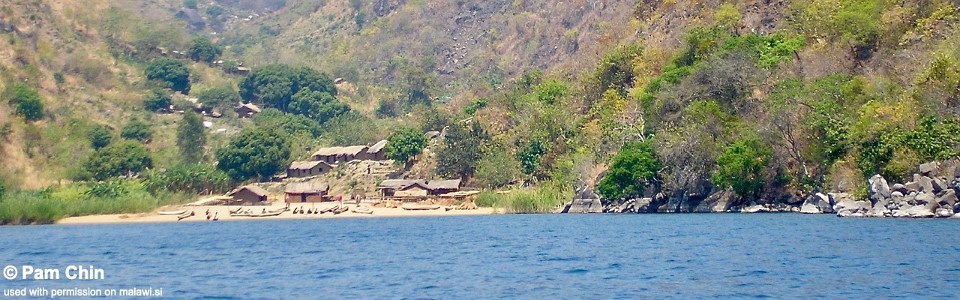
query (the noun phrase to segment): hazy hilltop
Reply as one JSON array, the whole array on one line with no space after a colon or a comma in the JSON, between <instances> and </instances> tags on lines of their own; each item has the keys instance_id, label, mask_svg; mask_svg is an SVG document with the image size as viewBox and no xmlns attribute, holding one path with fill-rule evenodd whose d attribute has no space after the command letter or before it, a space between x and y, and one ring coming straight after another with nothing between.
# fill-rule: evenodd
<instances>
[{"instance_id":1,"label":"hazy hilltop","mask_svg":"<svg viewBox=\"0 0 960 300\"><path fill-rule=\"evenodd\" d=\"M729 190L735 204L795 201L813 191L834 190L864 194L863 179L877 173L901 179L911 174L919 162L957 158L960 79L956 3L949 1L900 2L879 0L719 1L477 1L172 0L166 1L24 1L0 4L0 77L3 150L0 178L7 189L29 190L95 180L96 157L108 156L96 146L95 137L113 137L110 143L138 141L152 160L147 169L162 170L190 163L231 174L231 184L266 175L216 164L265 129L281 126L286 132L277 165L305 158L312 148L327 145L367 144L408 131L446 130L446 137L408 165L424 176L461 177L473 187L494 189L540 185L567 198L575 185L597 188L607 201L658 194L675 209L696 206L710 195ZM176 132L186 119L165 109L190 110L202 102L200 111L223 113L223 118L203 117L209 124L195 160L183 161L183 137ZM259 119L239 119L230 109L240 100L279 110ZM35 97L40 100L42 115L31 116ZM145 138L135 130L144 122L151 133ZM260 164L258 172L277 171Z\"/></svg>"}]
</instances>

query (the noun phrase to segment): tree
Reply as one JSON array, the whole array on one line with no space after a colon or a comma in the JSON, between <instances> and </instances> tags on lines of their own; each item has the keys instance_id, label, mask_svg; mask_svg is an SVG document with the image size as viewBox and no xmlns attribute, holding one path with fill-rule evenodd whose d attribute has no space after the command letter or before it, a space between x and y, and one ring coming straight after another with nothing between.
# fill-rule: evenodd
<instances>
[{"instance_id":1,"label":"tree","mask_svg":"<svg viewBox=\"0 0 960 300\"><path fill-rule=\"evenodd\" d=\"M477 165L483 154L484 149L489 140L489 136L483 129L478 122L474 121L468 127L462 124L454 124L449 126L443 141L444 146L437 151L437 165L436 170L437 174L446 177L452 177L467 178L472 176L476 170Z\"/></svg>"},{"instance_id":2,"label":"tree","mask_svg":"<svg viewBox=\"0 0 960 300\"><path fill-rule=\"evenodd\" d=\"M504 148L491 151L477 162L477 166L474 177L480 185L490 188L499 188L511 183L520 176L520 166L518 161L508 152Z\"/></svg>"},{"instance_id":3,"label":"tree","mask_svg":"<svg viewBox=\"0 0 960 300\"><path fill-rule=\"evenodd\" d=\"M240 101L240 98L237 92L230 86L220 86L201 91L196 94L199 102L208 107L223 108L234 105Z\"/></svg>"},{"instance_id":4,"label":"tree","mask_svg":"<svg viewBox=\"0 0 960 300\"><path fill-rule=\"evenodd\" d=\"M308 134L314 138L319 137L322 130L318 123L302 115L284 113L276 109L269 108L254 116L252 121L260 128L269 128L282 131L288 135Z\"/></svg>"},{"instance_id":5,"label":"tree","mask_svg":"<svg viewBox=\"0 0 960 300\"><path fill-rule=\"evenodd\" d=\"M225 12L223 8L219 6L214 5L212 6L207 7L205 11L208 16L213 19L216 19Z\"/></svg>"},{"instance_id":6,"label":"tree","mask_svg":"<svg viewBox=\"0 0 960 300\"><path fill-rule=\"evenodd\" d=\"M415 156L420 154L425 147L428 141L425 135L417 129L406 127L395 130L388 138L388 142L384 149L386 157L398 163L403 163L408 165Z\"/></svg>"},{"instance_id":7,"label":"tree","mask_svg":"<svg viewBox=\"0 0 960 300\"><path fill-rule=\"evenodd\" d=\"M191 46L189 50L190 56L194 61L212 63L222 54L222 49L215 45L208 39L204 37L197 37L192 40Z\"/></svg>"},{"instance_id":8,"label":"tree","mask_svg":"<svg viewBox=\"0 0 960 300\"><path fill-rule=\"evenodd\" d=\"M217 151L218 168L224 171L232 178L239 181L254 177L262 179L267 179L279 171L284 170L289 162L290 150L290 143L287 135L280 131L263 128L245 130L232 138L229 144Z\"/></svg>"},{"instance_id":9,"label":"tree","mask_svg":"<svg viewBox=\"0 0 960 300\"><path fill-rule=\"evenodd\" d=\"M4 98L8 99L8 104L13 108L15 113L28 121L35 121L40 120L43 116L43 105L37 90L21 83L17 83L7 88L4 93Z\"/></svg>"},{"instance_id":10,"label":"tree","mask_svg":"<svg viewBox=\"0 0 960 300\"><path fill-rule=\"evenodd\" d=\"M125 141L112 144L96 151L83 163L84 168L91 176L94 180L104 180L108 178L123 175L132 175L152 166L152 160L146 150L140 143L133 141Z\"/></svg>"},{"instance_id":11,"label":"tree","mask_svg":"<svg viewBox=\"0 0 960 300\"><path fill-rule=\"evenodd\" d=\"M269 107L273 107L285 112L289 112L288 107L294 95L305 89L312 91L329 94L332 98L337 95L336 88L328 75L306 67L296 68L285 65L275 64L254 69L251 73L240 82L239 87L240 96L245 100L264 104Z\"/></svg>"},{"instance_id":12,"label":"tree","mask_svg":"<svg viewBox=\"0 0 960 300\"><path fill-rule=\"evenodd\" d=\"M206 140L206 136L201 117L197 113L188 112L183 114L181 121L178 125L177 132L177 144L183 161L187 163L197 163L203 160L203 150Z\"/></svg>"},{"instance_id":13,"label":"tree","mask_svg":"<svg viewBox=\"0 0 960 300\"><path fill-rule=\"evenodd\" d=\"M100 149L110 144L112 136L109 130L106 126L96 125L88 130L87 137L90 142L91 146L95 149Z\"/></svg>"},{"instance_id":14,"label":"tree","mask_svg":"<svg viewBox=\"0 0 960 300\"><path fill-rule=\"evenodd\" d=\"M145 70L146 79L159 81L163 87L168 87L175 91L179 91L185 94L189 92L190 88L190 82L189 80L190 72L182 62L178 60L169 58L156 58L149 64Z\"/></svg>"},{"instance_id":15,"label":"tree","mask_svg":"<svg viewBox=\"0 0 960 300\"><path fill-rule=\"evenodd\" d=\"M743 199L750 199L757 196L764 183L762 172L768 162L771 150L768 145L755 138L745 138L737 141L725 148L717 159L717 169L711 178L713 183L724 188L731 188Z\"/></svg>"},{"instance_id":16,"label":"tree","mask_svg":"<svg viewBox=\"0 0 960 300\"><path fill-rule=\"evenodd\" d=\"M146 110L155 112L167 110L170 106L173 100L163 90L158 88L155 88L150 90L143 100L143 105Z\"/></svg>"},{"instance_id":17,"label":"tree","mask_svg":"<svg viewBox=\"0 0 960 300\"><path fill-rule=\"evenodd\" d=\"M624 145L614 158L610 167L597 186L599 192L607 203L615 203L626 198L642 196L647 186L656 180L660 164L652 148L648 142L632 142Z\"/></svg>"},{"instance_id":18,"label":"tree","mask_svg":"<svg viewBox=\"0 0 960 300\"><path fill-rule=\"evenodd\" d=\"M322 124L331 119L350 111L350 107L347 105L338 101L328 93L324 92L313 91L308 89L302 89L292 97L289 107L289 112L305 116L316 121L317 123Z\"/></svg>"},{"instance_id":19,"label":"tree","mask_svg":"<svg viewBox=\"0 0 960 300\"><path fill-rule=\"evenodd\" d=\"M131 120L121 129L120 136L126 139L137 140L148 144L152 137L153 131L149 124L137 118Z\"/></svg>"}]
</instances>

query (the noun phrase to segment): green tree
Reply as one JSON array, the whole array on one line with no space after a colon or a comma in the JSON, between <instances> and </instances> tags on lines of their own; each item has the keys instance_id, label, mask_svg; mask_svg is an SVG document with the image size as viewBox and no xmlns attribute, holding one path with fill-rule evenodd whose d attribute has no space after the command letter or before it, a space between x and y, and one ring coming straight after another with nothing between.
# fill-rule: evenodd
<instances>
[{"instance_id":1,"label":"green tree","mask_svg":"<svg viewBox=\"0 0 960 300\"><path fill-rule=\"evenodd\" d=\"M294 95L303 90L308 90L328 94L334 98L337 94L336 87L328 75L306 67L296 68L285 65L275 64L256 68L239 83L239 94L245 100L263 104L269 107L273 107L285 112L289 112L288 107Z\"/></svg>"},{"instance_id":2,"label":"green tree","mask_svg":"<svg viewBox=\"0 0 960 300\"><path fill-rule=\"evenodd\" d=\"M8 104L13 108L15 113L28 121L35 121L40 120L43 116L43 105L37 90L21 83L16 83L6 89L4 93L4 98L8 99Z\"/></svg>"},{"instance_id":3,"label":"green tree","mask_svg":"<svg viewBox=\"0 0 960 300\"><path fill-rule=\"evenodd\" d=\"M179 91L185 94L189 92L191 86L189 80L190 72L184 64L179 60L168 58L156 58L149 64L145 70L146 79L159 81L163 87L167 87L175 91Z\"/></svg>"},{"instance_id":4,"label":"green tree","mask_svg":"<svg viewBox=\"0 0 960 300\"><path fill-rule=\"evenodd\" d=\"M237 92L230 86L220 86L201 91L196 94L198 101L205 106L223 109L234 105L240 101L240 98Z\"/></svg>"},{"instance_id":5,"label":"green tree","mask_svg":"<svg viewBox=\"0 0 960 300\"><path fill-rule=\"evenodd\" d=\"M222 54L222 49L213 43L208 39L204 37L197 37L193 39L189 50L190 56L194 61L212 63Z\"/></svg>"},{"instance_id":6,"label":"green tree","mask_svg":"<svg viewBox=\"0 0 960 300\"><path fill-rule=\"evenodd\" d=\"M208 16L213 19L217 19L218 17L224 13L224 9L222 7L215 5L207 7L205 11Z\"/></svg>"},{"instance_id":7,"label":"green tree","mask_svg":"<svg viewBox=\"0 0 960 300\"><path fill-rule=\"evenodd\" d=\"M204 148L206 140L206 135L201 118L198 114L190 112L185 112L178 126L177 131L177 144L183 161L187 163L197 163L203 160Z\"/></svg>"},{"instance_id":8,"label":"green tree","mask_svg":"<svg viewBox=\"0 0 960 300\"><path fill-rule=\"evenodd\" d=\"M519 177L520 173L520 165L516 158L510 153L504 149L499 149L490 151L478 162L474 177L480 185L489 188L499 188L511 183Z\"/></svg>"},{"instance_id":9,"label":"green tree","mask_svg":"<svg viewBox=\"0 0 960 300\"><path fill-rule=\"evenodd\" d=\"M182 0L184 7L191 9L197 9L197 1L195 0Z\"/></svg>"},{"instance_id":10,"label":"green tree","mask_svg":"<svg viewBox=\"0 0 960 300\"><path fill-rule=\"evenodd\" d=\"M266 128L246 129L232 138L229 144L217 151L218 168L224 171L232 178L239 181L254 177L262 179L267 179L278 172L285 169L289 162L290 150L289 136L281 131L273 130Z\"/></svg>"},{"instance_id":11,"label":"green tree","mask_svg":"<svg viewBox=\"0 0 960 300\"><path fill-rule=\"evenodd\" d=\"M717 158L717 169L711 178L713 183L724 188L731 188L743 199L751 199L757 196L764 183L762 172L766 166L771 152L770 146L755 138L745 138L737 141L725 148Z\"/></svg>"},{"instance_id":12,"label":"green tree","mask_svg":"<svg viewBox=\"0 0 960 300\"><path fill-rule=\"evenodd\" d=\"M289 107L289 112L296 114L303 115L316 121L317 123L322 124L331 119L350 111L350 107L347 105L338 101L328 93L324 92L314 91L307 89L302 89L292 97Z\"/></svg>"},{"instance_id":13,"label":"green tree","mask_svg":"<svg viewBox=\"0 0 960 300\"><path fill-rule=\"evenodd\" d=\"M412 160L415 156L420 154L425 147L428 141L425 135L417 129L406 127L395 130L388 138L388 142L384 149L386 157L398 163L409 165Z\"/></svg>"},{"instance_id":14,"label":"green tree","mask_svg":"<svg viewBox=\"0 0 960 300\"><path fill-rule=\"evenodd\" d=\"M319 137L322 130L320 125L315 121L309 119L302 115L284 113L276 109L268 108L253 117L253 122L260 128L268 128L280 130L289 135L307 134L314 138Z\"/></svg>"},{"instance_id":15,"label":"green tree","mask_svg":"<svg viewBox=\"0 0 960 300\"><path fill-rule=\"evenodd\" d=\"M163 89L155 88L151 89L143 99L143 105L146 110L155 112L167 110L170 106L172 102L170 96L165 93Z\"/></svg>"},{"instance_id":16,"label":"green tree","mask_svg":"<svg viewBox=\"0 0 960 300\"><path fill-rule=\"evenodd\" d=\"M94 180L104 180L108 178L123 175L130 175L138 173L147 168L152 167L152 160L147 151L140 143L133 141L121 141L107 146L94 152L83 164L84 168L91 176Z\"/></svg>"},{"instance_id":17,"label":"green tree","mask_svg":"<svg viewBox=\"0 0 960 300\"><path fill-rule=\"evenodd\" d=\"M642 196L647 186L653 183L656 179L660 165L650 144L646 142L632 142L624 145L614 158L608 170L599 183L597 188L606 203L617 203L622 199Z\"/></svg>"},{"instance_id":18,"label":"green tree","mask_svg":"<svg viewBox=\"0 0 960 300\"><path fill-rule=\"evenodd\" d=\"M133 118L121 129L120 136L126 139L137 140L148 144L152 137L153 131L150 125L138 118Z\"/></svg>"},{"instance_id":19,"label":"green tree","mask_svg":"<svg viewBox=\"0 0 960 300\"><path fill-rule=\"evenodd\" d=\"M444 146L437 150L437 160L436 173L444 177L470 178L476 170L479 161L483 155L484 149L489 142L489 136L483 129L478 122L474 121L469 126L462 124L453 124L448 127L443 143Z\"/></svg>"},{"instance_id":20,"label":"green tree","mask_svg":"<svg viewBox=\"0 0 960 300\"><path fill-rule=\"evenodd\" d=\"M92 126L86 134L91 145L94 149L99 149L109 145L112 139L112 135L107 127L99 125Z\"/></svg>"}]
</instances>

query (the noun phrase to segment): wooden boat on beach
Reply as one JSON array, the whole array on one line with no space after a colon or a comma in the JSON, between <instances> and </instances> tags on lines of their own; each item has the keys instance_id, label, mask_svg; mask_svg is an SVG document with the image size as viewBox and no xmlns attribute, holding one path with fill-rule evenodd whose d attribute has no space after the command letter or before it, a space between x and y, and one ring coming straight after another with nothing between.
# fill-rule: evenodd
<instances>
[{"instance_id":1,"label":"wooden boat on beach","mask_svg":"<svg viewBox=\"0 0 960 300\"><path fill-rule=\"evenodd\" d=\"M238 212L240 211L235 212L231 211L230 216L235 217L267 217L278 216L288 210L285 208L269 211L264 210L258 213L249 211L245 212Z\"/></svg>"},{"instance_id":2,"label":"wooden boat on beach","mask_svg":"<svg viewBox=\"0 0 960 300\"><path fill-rule=\"evenodd\" d=\"M362 214L372 214L373 212L373 210L367 207L358 207L354 209L353 208L352 212Z\"/></svg>"},{"instance_id":3,"label":"wooden boat on beach","mask_svg":"<svg viewBox=\"0 0 960 300\"><path fill-rule=\"evenodd\" d=\"M420 210L436 210L440 208L440 205L403 205L401 208L405 210L417 211Z\"/></svg>"},{"instance_id":4,"label":"wooden boat on beach","mask_svg":"<svg viewBox=\"0 0 960 300\"><path fill-rule=\"evenodd\" d=\"M175 211L158 211L157 213L160 215L181 215L187 212L187 210L177 210Z\"/></svg>"}]
</instances>

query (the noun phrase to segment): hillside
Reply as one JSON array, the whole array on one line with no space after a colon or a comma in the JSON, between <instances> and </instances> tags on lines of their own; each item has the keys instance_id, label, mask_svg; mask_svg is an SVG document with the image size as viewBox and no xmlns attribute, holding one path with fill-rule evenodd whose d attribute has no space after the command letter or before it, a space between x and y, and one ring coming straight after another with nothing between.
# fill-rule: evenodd
<instances>
[{"instance_id":1,"label":"hillside","mask_svg":"<svg viewBox=\"0 0 960 300\"><path fill-rule=\"evenodd\" d=\"M755 204L795 204L817 191L851 192L864 199L866 178L878 173L889 179L907 179L921 162L957 158L959 147L960 77L956 5L948 0L908 3L875 0L813 1L615 1L557 2L530 0L494 1L239 1L138 1L39 1L0 5L0 33L8 46L0 47L0 86L5 98L0 106L3 134L0 181L9 190L27 193L49 187L85 186L117 176L146 177L146 186L179 170L209 174L211 182L156 183L179 197L218 191L228 185L267 179L291 160L303 159L318 146L368 144L387 137L402 139L404 132L444 131L444 139L430 152L430 164L406 162L420 176L463 178L473 188L494 190L525 187L570 197L575 188L597 190L608 205L639 197L653 198L652 211L687 211L723 196L731 208ZM92 133L105 126L119 157L139 148L123 140L139 141L149 163L97 173L95 158L115 154L93 146ZM210 125L197 136L181 133L198 99ZM259 118L240 118L229 110L239 100L271 108ZM123 138L123 128L146 123L152 135L146 138ZM43 115L35 120L22 112L31 102L33 90L40 100Z\"/></svg>"}]
</instances>

